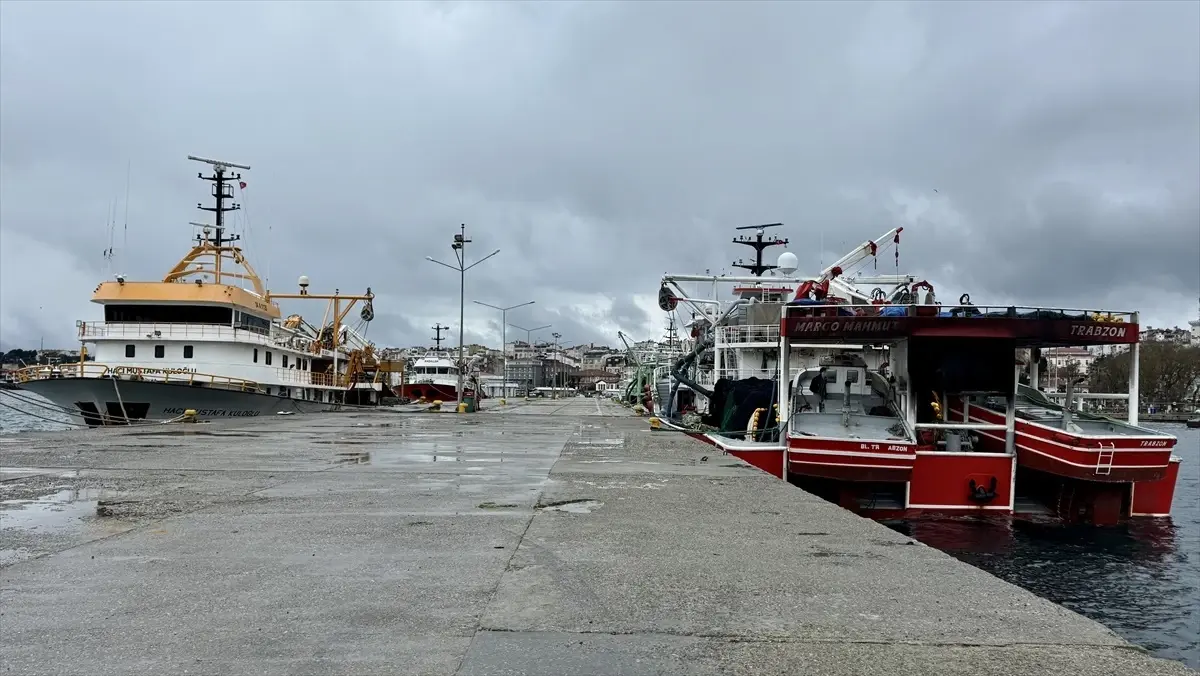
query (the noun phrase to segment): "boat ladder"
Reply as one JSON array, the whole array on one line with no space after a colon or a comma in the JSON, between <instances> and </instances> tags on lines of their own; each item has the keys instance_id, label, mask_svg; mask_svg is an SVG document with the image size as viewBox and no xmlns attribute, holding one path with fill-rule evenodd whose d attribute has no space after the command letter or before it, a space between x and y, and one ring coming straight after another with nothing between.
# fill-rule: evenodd
<instances>
[{"instance_id":1,"label":"boat ladder","mask_svg":"<svg viewBox=\"0 0 1200 676\"><path fill-rule=\"evenodd\" d=\"M1110 442L1110 446L1105 447L1102 442L1097 457L1097 463L1095 469L1095 475L1110 475L1115 453L1115 442Z\"/></svg>"}]
</instances>

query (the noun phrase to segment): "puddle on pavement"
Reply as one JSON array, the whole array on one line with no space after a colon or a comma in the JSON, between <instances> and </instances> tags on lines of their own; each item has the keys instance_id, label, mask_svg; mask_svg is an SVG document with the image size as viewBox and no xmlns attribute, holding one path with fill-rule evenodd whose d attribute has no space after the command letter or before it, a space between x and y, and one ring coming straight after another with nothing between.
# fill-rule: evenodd
<instances>
[{"instance_id":1,"label":"puddle on pavement","mask_svg":"<svg viewBox=\"0 0 1200 676\"><path fill-rule=\"evenodd\" d=\"M85 517L94 516L102 488L84 488L82 489L64 489L52 494L29 500L16 499L0 501L0 529L13 529L39 533L57 533L80 528Z\"/></svg>"},{"instance_id":2,"label":"puddle on pavement","mask_svg":"<svg viewBox=\"0 0 1200 676\"><path fill-rule=\"evenodd\" d=\"M603 505L602 501L587 499L583 500L574 500L547 504L539 506L539 509L543 511L555 511L582 514L586 514Z\"/></svg>"}]
</instances>

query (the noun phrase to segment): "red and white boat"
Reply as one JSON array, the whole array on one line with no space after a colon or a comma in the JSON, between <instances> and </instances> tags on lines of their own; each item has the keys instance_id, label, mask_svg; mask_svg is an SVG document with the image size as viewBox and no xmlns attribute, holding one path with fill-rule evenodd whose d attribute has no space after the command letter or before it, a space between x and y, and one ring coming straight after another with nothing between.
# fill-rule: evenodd
<instances>
[{"instance_id":1,"label":"red and white boat","mask_svg":"<svg viewBox=\"0 0 1200 676\"><path fill-rule=\"evenodd\" d=\"M779 305L780 325L773 397L754 412L745 432L694 434L747 462L846 507L877 518L907 517L924 513L1056 515L1068 520L1110 525L1125 518L1169 515L1179 468L1174 435L1137 425L1138 314L1023 307L984 307L972 305L965 294L952 309L936 303L931 286L923 282L868 302L804 298L803 294L829 283L829 272L802 284L797 301ZM1070 392L1065 406L1038 390L1037 352L1045 346L1128 345L1133 363L1129 393L1106 398L1128 398L1130 414L1125 421L1074 411ZM823 346L815 363L795 346ZM1032 387L1019 384L1028 360ZM814 393L812 383L824 380L824 397ZM886 354L884 363L863 356ZM797 369L788 362L808 360Z\"/></svg>"},{"instance_id":2,"label":"red and white boat","mask_svg":"<svg viewBox=\"0 0 1200 676\"><path fill-rule=\"evenodd\" d=\"M402 399L453 402L458 400L458 387L459 369L449 354L438 350L431 350L413 361L413 365L406 371L404 382L395 388L395 394Z\"/></svg>"}]
</instances>

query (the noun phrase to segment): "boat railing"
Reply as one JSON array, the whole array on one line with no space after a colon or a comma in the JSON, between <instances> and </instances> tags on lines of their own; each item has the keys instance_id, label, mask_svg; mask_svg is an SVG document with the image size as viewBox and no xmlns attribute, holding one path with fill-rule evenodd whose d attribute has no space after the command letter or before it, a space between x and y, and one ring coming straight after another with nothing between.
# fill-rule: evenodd
<instances>
[{"instance_id":1,"label":"boat railing","mask_svg":"<svg viewBox=\"0 0 1200 676\"><path fill-rule=\"evenodd\" d=\"M114 322L89 322L79 321L77 325L79 339L115 338L184 340L188 339L243 342L272 347L287 348L303 352L311 352L312 340L307 336L275 327L269 335L255 330L227 325L184 323L136 323ZM333 358L333 351L322 348L319 356ZM344 356L344 352L339 352L339 356Z\"/></svg>"},{"instance_id":2,"label":"boat railing","mask_svg":"<svg viewBox=\"0 0 1200 676\"><path fill-rule=\"evenodd\" d=\"M213 387L246 391L258 391L262 388L257 382L245 379L204 373L182 368L177 369L128 366L112 366L95 362L71 362L62 364L31 366L15 371L16 381L22 383L36 381L66 378L105 378L117 380L142 381Z\"/></svg>"},{"instance_id":3,"label":"boat railing","mask_svg":"<svg viewBox=\"0 0 1200 676\"><path fill-rule=\"evenodd\" d=\"M266 345L270 345L291 339L291 335L272 337L260 332L228 325L185 323L136 323L114 322L88 322L80 321L78 325L79 338L164 338L169 339L190 338L214 340L236 340Z\"/></svg>"},{"instance_id":4,"label":"boat railing","mask_svg":"<svg viewBox=\"0 0 1200 676\"><path fill-rule=\"evenodd\" d=\"M1002 424L972 423L918 423L913 426L918 430L923 429L941 430L962 431L1007 431L1007 426Z\"/></svg>"},{"instance_id":5,"label":"boat railing","mask_svg":"<svg viewBox=\"0 0 1200 676\"><path fill-rule=\"evenodd\" d=\"M723 347L756 344L766 344L777 345L780 337L780 328L779 323L762 325L727 325L716 327L716 344Z\"/></svg>"},{"instance_id":6,"label":"boat railing","mask_svg":"<svg viewBox=\"0 0 1200 676\"><path fill-rule=\"evenodd\" d=\"M279 383L284 384L306 386L341 387L347 387L350 382L348 376L342 374L324 373L301 370L276 368L276 377Z\"/></svg>"},{"instance_id":7,"label":"boat railing","mask_svg":"<svg viewBox=\"0 0 1200 676\"><path fill-rule=\"evenodd\" d=\"M812 303L788 304L784 310L785 317L945 317L999 319L1029 319L1087 321L1118 324L1127 323L1137 324L1137 312L1090 309L1008 305L1004 306L973 305L968 302L959 304L910 304L906 305L890 304Z\"/></svg>"}]
</instances>

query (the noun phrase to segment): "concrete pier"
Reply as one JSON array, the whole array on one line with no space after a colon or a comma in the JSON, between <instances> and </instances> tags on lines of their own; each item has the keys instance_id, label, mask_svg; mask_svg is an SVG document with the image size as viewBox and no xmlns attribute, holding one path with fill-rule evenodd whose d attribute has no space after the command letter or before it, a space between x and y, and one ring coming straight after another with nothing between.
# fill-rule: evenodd
<instances>
[{"instance_id":1,"label":"concrete pier","mask_svg":"<svg viewBox=\"0 0 1200 676\"><path fill-rule=\"evenodd\" d=\"M1151 658L1098 624L784 483L682 435L656 431L615 404L582 398L492 405L478 414L372 412L0 438L0 674L546 674L782 674L1111 675L1195 673L1177 663Z\"/></svg>"}]
</instances>

